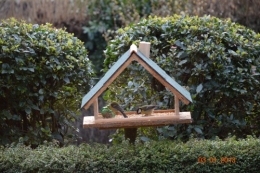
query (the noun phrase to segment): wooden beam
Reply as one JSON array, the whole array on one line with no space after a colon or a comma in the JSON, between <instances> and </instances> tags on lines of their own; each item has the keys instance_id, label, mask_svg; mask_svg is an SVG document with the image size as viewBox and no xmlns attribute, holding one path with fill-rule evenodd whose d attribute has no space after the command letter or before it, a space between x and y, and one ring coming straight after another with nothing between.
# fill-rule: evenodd
<instances>
[{"instance_id":1,"label":"wooden beam","mask_svg":"<svg viewBox=\"0 0 260 173\"><path fill-rule=\"evenodd\" d=\"M175 111L175 109L169 109L165 110L154 110L153 112L154 114L161 113L174 113ZM127 115L136 114L136 111L125 111L124 113ZM117 115L123 116L122 115L118 110ZM99 117L102 117L101 113L100 115L99 113Z\"/></svg>"},{"instance_id":2,"label":"wooden beam","mask_svg":"<svg viewBox=\"0 0 260 173\"><path fill-rule=\"evenodd\" d=\"M174 106L175 110L175 114L178 115L179 115L179 100L177 96L175 94L174 98L175 102L175 108Z\"/></svg>"},{"instance_id":3,"label":"wooden beam","mask_svg":"<svg viewBox=\"0 0 260 173\"><path fill-rule=\"evenodd\" d=\"M132 57L134 57L134 59L138 62L153 76L166 87L176 96L184 103L186 104L190 104L188 103L191 102L182 95L174 88L167 82L166 82L164 78L158 74L155 70L148 65L140 58L138 58L136 54L132 54Z\"/></svg>"},{"instance_id":4,"label":"wooden beam","mask_svg":"<svg viewBox=\"0 0 260 173\"><path fill-rule=\"evenodd\" d=\"M98 98L96 98L93 104L94 110L94 118L97 119L98 119L99 112L98 103Z\"/></svg>"},{"instance_id":5,"label":"wooden beam","mask_svg":"<svg viewBox=\"0 0 260 173\"><path fill-rule=\"evenodd\" d=\"M151 46L150 42L145 42L143 41L139 43L139 48L140 52L146 56L148 59L150 56L150 44Z\"/></svg>"},{"instance_id":6,"label":"wooden beam","mask_svg":"<svg viewBox=\"0 0 260 173\"><path fill-rule=\"evenodd\" d=\"M175 115L161 116L153 116L137 117L121 118L115 118L105 119L103 118L95 120L96 119L92 116L88 116L84 117L83 126L83 128L95 128L106 129L127 128L147 127L150 126L162 126L176 124L192 123L191 115L190 112L179 112L179 115Z\"/></svg>"},{"instance_id":7,"label":"wooden beam","mask_svg":"<svg viewBox=\"0 0 260 173\"><path fill-rule=\"evenodd\" d=\"M99 95L101 95L114 80L121 74L124 70L133 60L134 56L130 56L130 58L115 72L111 77L103 86L100 90L99 89L97 93L96 91L96 94L84 105L84 109L86 109L93 103L95 99L97 99Z\"/></svg>"}]
</instances>

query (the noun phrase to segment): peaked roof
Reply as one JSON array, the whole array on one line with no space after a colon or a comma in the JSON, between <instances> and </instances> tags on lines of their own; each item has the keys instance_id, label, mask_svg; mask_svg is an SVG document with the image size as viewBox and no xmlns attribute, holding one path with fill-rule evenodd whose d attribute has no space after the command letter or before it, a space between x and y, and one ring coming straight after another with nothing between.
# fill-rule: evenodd
<instances>
[{"instance_id":1,"label":"peaked roof","mask_svg":"<svg viewBox=\"0 0 260 173\"><path fill-rule=\"evenodd\" d=\"M189 92L174 80L162 69L154 62L149 58L148 58L139 51L135 45L132 45L130 49L121 56L118 60L107 72L95 86L83 97L81 107L87 109L102 92L115 80L117 76L122 73L125 68L134 60L138 62L148 71L158 80L166 87L176 96L186 104L189 104L189 102L192 102L191 96Z\"/></svg>"}]
</instances>

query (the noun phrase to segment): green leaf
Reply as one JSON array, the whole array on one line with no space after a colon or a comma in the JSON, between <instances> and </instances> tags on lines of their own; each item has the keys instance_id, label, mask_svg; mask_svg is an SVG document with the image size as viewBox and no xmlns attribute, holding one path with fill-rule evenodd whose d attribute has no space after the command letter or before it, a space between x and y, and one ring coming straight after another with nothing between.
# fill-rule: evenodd
<instances>
[{"instance_id":1,"label":"green leaf","mask_svg":"<svg viewBox=\"0 0 260 173\"><path fill-rule=\"evenodd\" d=\"M183 61L179 62L179 65L182 65L186 63L188 61L186 60L181 60Z\"/></svg>"},{"instance_id":2,"label":"green leaf","mask_svg":"<svg viewBox=\"0 0 260 173\"><path fill-rule=\"evenodd\" d=\"M200 128L196 127L194 127L194 129L197 133L202 134L203 134L202 130Z\"/></svg>"},{"instance_id":3,"label":"green leaf","mask_svg":"<svg viewBox=\"0 0 260 173\"><path fill-rule=\"evenodd\" d=\"M201 92L202 88L203 90L203 85L201 84L197 86L196 91L197 93Z\"/></svg>"},{"instance_id":4,"label":"green leaf","mask_svg":"<svg viewBox=\"0 0 260 173\"><path fill-rule=\"evenodd\" d=\"M29 71L34 72L34 68L28 68Z\"/></svg>"},{"instance_id":5,"label":"green leaf","mask_svg":"<svg viewBox=\"0 0 260 173\"><path fill-rule=\"evenodd\" d=\"M234 51L229 49L228 51L231 55L236 56L238 56L238 54Z\"/></svg>"},{"instance_id":6,"label":"green leaf","mask_svg":"<svg viewBox=\"0 0 260 173\"><path fill-rule=\"evenodd\" d=\"M128 87L132 87L133 83L134 82L130 81L128 83Z\"/></svg>"},{"instance_id":7,"label":"green leaf","mask_svg":"<svg viewBox=\"0 0 260 173\"><path fill-rule=\"evenodd\" d=\"M187 57L189 55L184 51L182 51L178 53L177 58L178 58L182 59ZM187 61L187 60L186 59L186 61Z\"/></svg>"},{"instance_id":8,"label":"green leaf","mask_svg":"<svg viewBox=\"0 0 260 173\"><path fill-rule=\"evenodd\" d=\"M53 138L59 140L59 141L63 141L63 137L57 132L53 132L52 135Z\"/></svg>"},{"instance_id":9,"label":"green leaf","mask_svg":"<svg viewBox=\"0 0 260 173\"><path fill-rule=\"evenodd\" d=\"M140 139L145 142L149 141L151 140L147 137L143 136L141 136Z\"/></svg>"},{"instance_id":10,"label":"green leaf","mask_svg":"<svg viewBox=\"0 0 260 173\"><path fill-rule=\"evenodd\" d=\"M68 77L64 77L63 79L66 83L70 83L70 81Z\"/></svg>"},{"instance_id":11,"label":"green leaf","mask_svg":"<svg viewBox=\"0 0 260 173\"><path fill-rule=\"evenodd\" d=\"M26 114L30 114L31 112L31 108L28 107L26 108L25 109Z\"/></svg>"},{"instance_id":12,"label":"green leaf","mask_svg":"<svg viewBox=\"0 0 260 173\"><path fill-rule=\"evenodd\" d=\"M185 47L184 47L182 42L178 40L176 42L175 40L175 45L183 49L184 51L185 49Z\"/></svg>"},{"instance_id":13,"label":"green leaf","mask_svg":"<svg viewBox=\"0 0 260 173\"><path fill-rule=\"evenodd\" d=\"M37 92L40 94L44 94L44 89L41 89Z\"/></svg>"}]
</instances>

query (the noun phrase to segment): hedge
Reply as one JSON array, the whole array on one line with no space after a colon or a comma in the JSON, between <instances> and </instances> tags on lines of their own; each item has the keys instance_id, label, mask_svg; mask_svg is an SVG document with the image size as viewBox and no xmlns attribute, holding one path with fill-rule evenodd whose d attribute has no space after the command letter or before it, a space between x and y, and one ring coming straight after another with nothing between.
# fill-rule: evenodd
<instances>
[{"instance_id":1,"label":"hedge","mask_svg":"<svg viewBox=\"0 0 260 173\"><path fill-rule=\"evenodd\" d=\"M254 135L259 136L260 132L258 127L260 123L259 114L260 106L260 80L259 75L252 75L252 66L256 66L256 73L260 73L260 35L251 30L228 19L220 19L215 17L207 16L200 17L196 16L186 16L175 15L164 18L160 17L150 17L127 27L118 30L115 38L109 42L105 52L106 58L104 62L104 71L107 71L119 57L129 49L132 44L139 45L140 41L146 41L151 43L150 59L157 63L165 72L191 93L193 102L187 106L182 103L180 107L181 111L191 111L194 124L176 126L170 130L174 139L179 138L186 140L191 134L203 138L210 139L218 136L223 139L227 137L229 133L243 138L247 135ZM136 110L135 107L147 104L155 104L159 105L158 109L172 109L174 106L174 98L172 93L167 89L138 63L132 62L109 87L104 98L110 101L117 101L126 110Z\"/></svg>"},{"instance_id":2,"label":"hedge","mask_svg":"<svg viewBox=\"0 0 260 173\"><path fill-rule=\"evenodd\" d=\"M80 100L82 96L90 88L93 74L92 64L88 58L88 53L84 46L84 43L69 33L62 29L56 29L49 24L41 25L28 23L11 18L0 22L0 102L0 145L2 145L18 141L21 136L26 144L37 145L46 140L56 139L63 143L65 139L71 140L76 132L75 122L79 113Z\"/></svg>"},{"instance_id":3,"label":"hedge","mask_svg":"<svg viewBox=\"0 0 260 173\"><path fill-rule=\"evenodd\" d=\"M175 141L171 141L167 140L158 142L154 141L143 143L137 141L135 145L130 144L126 141L119 145L89 144L82 144L78 146L71 145L67 147L59 148L54 145L45 144L35 149L20 144L16 146L10 146L6 148L0 147L0 172L10 173L11 172L25 172L29 173L42 172L71 172L77 173L82 172L100 172L104 173L109 172L127 172L132 173L136 172L140 173L153 172L198 172L202 173L207 172L257 172L260 167L260 139L249 136L247 138L238 140L234 137L228 138L224 141L219 139L213 140L204 140L192 139L186 143Z\"/></svg>"}]
</instances>

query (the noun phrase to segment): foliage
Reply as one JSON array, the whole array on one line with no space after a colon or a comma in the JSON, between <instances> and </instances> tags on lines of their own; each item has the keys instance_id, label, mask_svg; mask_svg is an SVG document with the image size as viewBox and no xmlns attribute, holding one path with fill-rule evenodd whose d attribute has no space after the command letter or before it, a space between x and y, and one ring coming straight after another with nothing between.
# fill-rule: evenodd
<instances>
[{"instance_id":1,"label":"foliage","mask_svg":"<svg viewBox=\"0 0 260 173\"><path fill-rule=\"evenodd\" d=\"M99 71L103 68L104 55L103 52L107 45L108 40L114 38L116 30L122 27L128 26L138 22L143 18L145 18L151 15L167 16L176 13L180 13L184 7L187 1L179 0L162 1L154 0L134 0L130 1L112 0L90 0L88 6L88 10L87 14L88 18L88 21L84 27L83 25L83 32L87 38L84 38L85 46L90 51L89 57L91 61L95 64L95 69L98 75L103 74Z\"/></svg>"},{"instance_id":2,"label":"foliage","mask_svg":"<svg viewBox=\"0 0 260 173\"><path fill-rule=\"evenodd\" d=\"M234 136L223 141L218 139L214 140L202 140L192 139L186 143L176 141L174 142L167 140L156 142L148 142L144 143L138 142L134 145L130 144L126 141L118 145L109 146L97 144L92 145L84 144L77 146L71 145L67 147L59 148L55 144L47 143L36 148L32 149L21 144L15 146L11 145L6 148L0 148L0 171L5 173L14 172L25 172L29 173L34 172L76 172L87 172L91 173L100 172L139 172L143 173L148 172L199 172L203 173L210 172L258 172L259 168L260 154L259 148L260 146L260 140L252 137L248 137L241 140L236 140Z\"/></svg>"},{"instance_id":3,"label":"foliage","mask_svg":"<svg viewBox=\"0 0 260 173\"><path fill-rule=\"evenodd\" d=\"M218 0L210 0L212 1L204 0L200 0L192 1L194 0L189 0L186 6L185 12L189 12L185 14L204 16L205 14L213 16L220 18L229 18L234 22L236 22L249 28L259 33L260 32L260 28L259 24L260 20L258 16L259 16L260 12L258 9L260 6L260 1L256 0L250 0L252 1L244 0L222 0L220 4Z\"/></svg>"},{"instance_id":4,"label":"foliage","mask_svg":"<svg viewBox=\"0 0 260 173\"><path fill-rule=\"evenodd\" d=\"M65 31L61 29L52 28L50 24L42 25L33 24L28 24L23 21L19 21L13 19L4 20L0 25L0 71L1 75L0 80L0 98L1 102L0 109L0 144L5 144L17 141L21 137L28 144L37 145L46 140L58 139L63 144L65 137L67 141L72 134L70 130L76 130L73 124L77 117L79 104L81 97L88 89L91 83L90 77L93 75L91 64L87 56L87 52L82 42Z\"/></svg>"},{"instance_id":5,"label":"foliage","mask_svg":"<svg viewBox=\"0 0 260 173\"><path fill-rule=\"evenodd\" d=\"M109 39L109 37L113 36L113 31L123 26L126 26L132 23L140 20L140 12L145 10L148 5L147 0L139 1L133 0L135 1L107 0L90 0L89 2L87 15L89 19L88 23L83 28L83 33L85 33L87 37L85 44L86 48L89 50L90 54L89 58L95 65L95 69L97 74L101 75L102 63L103 65L104 56L103 51L107 44L106 39Z\"/></svg>"},{"instance_id":6,"label":"foliage","mask_svg":"<svg viewBox=\"0 0 260 173\"><path fill-rule=\"evenodd\" d=\"M208 16L200 17L194 17L173 15L175 16L165 18L153 17L145 19L134 25L118 30L116 37L110 41L105 52L106 58L104 64L106 72L116 60L134 44L138 45L140 41L146 41L151 42L151 54L150 58L154 61L181 85L187 89L192 95L193 103L187 106L181 104L181 110L191 111L194 123L187 125L177 125L158 129L159 134L173 138L188 139L191 134L195 135L202 138L213 138L216 136L226 138L229 132L243 138L246 134L254 134L259 136L260 132L257 128L260 124L259 118L260 102L259 75L252 75L251 68L253 64L256 68L259 73L260 35L251 30L228 20L221 20L217 18ZM105 95L105 99L116 101L125 106L125 109L133 110L141 104L156 104L160 106L160 109L173 108L174 102L173 95L161 84L153 77L139 64L133 62L113 83L109 88Z\"/></svg>"},{"instance_id":7,"label":"foliage","mask_svg":"<svg viewBox=\"0 0 260 173\"><path fill-rule=\"evenodd\" d=\"M217 0L195 0L134 0L130 1L114 0L90 0L86 1L78 0L48 1L44 0L20 0L15 2L5 1L1 1L0 10L0 18L5 19L12 16L18 19L23 19L35 23L42 24L47 22L51 23L58 28L66 27L68 32L72 32L78 37L86 43L86 47L89 51L89 58L96 64L95 69L101 76L102 63L104 59L103 52L107 44L106 41L112 36L113 38L113 31L121 27L124 27L132 23L139 22L141 18L145 18L149 15L164 17L175 14L183 14L203 16L205 14L222 18L231 18L231 20L244 25L259 32L259 17L260 11L258 10L260 3L258 0L238 0L222 0L222 4ZM83 25L83 30L85 34L81 34Z\"/></svg>"},{"instance_id":8,"label":"foliage","mask_svg":"<svg viewBox=\"0 0 260 173\"><path fill-rule=\"evenodd\" d=\"M83 32L86 35L80 39L84 40L86 48L90 51L89 58L95 63L95 69L99 76L103 74L99 71L103 68L102 63L104 59L103 51L106 46L108 41L114 38L115 32L118 28L125 27L138 22L142 19L146 18L150 15L163 17L170 16L174 14L182 14L203 16L205 14L222 18L231 18L232 21L235 21L259 32L259 22L258 13L259 2L255 0L251 3L246 0L239 1L235 0L223 0L223 3L219 3L219 1L215 0L210 1L206 0L196 0L198 1L190 0L137 0L128 1L114 0L90 0L88 6L87 14L88 18L88 21L83 28Z\"/></svg>"}]
</instances>

